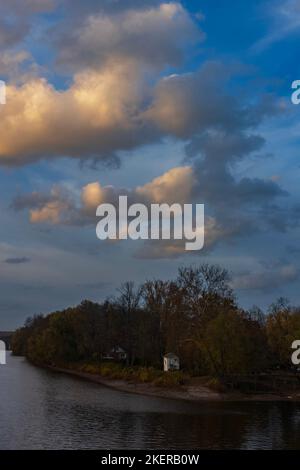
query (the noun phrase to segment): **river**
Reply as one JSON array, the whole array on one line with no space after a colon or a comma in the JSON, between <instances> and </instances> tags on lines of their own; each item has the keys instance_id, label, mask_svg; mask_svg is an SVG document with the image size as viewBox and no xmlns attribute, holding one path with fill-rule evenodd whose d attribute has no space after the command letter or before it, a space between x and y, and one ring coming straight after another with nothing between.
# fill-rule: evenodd
<instances>
[{"instance_id":1,"label":"river","mask_svg":"<svg viewBox=\"0 0 300 470\"><path fill-rule=\"evenodd\" d=\"M158 449L162 448L173 449L233 449L300 449L300 404L292 403L253 402L249 403L194 403L142 396L121 392L96 384L61 374L34 367L24 359L8 356L8 364L0 367L0 449Z\"/></svg>"}]
</instances>

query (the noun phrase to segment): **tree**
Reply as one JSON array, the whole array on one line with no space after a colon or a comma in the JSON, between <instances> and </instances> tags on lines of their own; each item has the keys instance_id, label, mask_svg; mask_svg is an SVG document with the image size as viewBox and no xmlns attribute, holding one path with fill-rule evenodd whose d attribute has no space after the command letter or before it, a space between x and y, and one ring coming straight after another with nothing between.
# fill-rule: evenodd
<instances>
[{"instance_id":1,"label":"tree","mask_svg":"<svg viewBox=\"0 0 300 470\"><path fill-rule=\"evenodd\" d=\"M282 368L288 368L291 363L291 346L293 341L300 338L300 314L299 310L292 308L287 300L283 298L279 298L278 301L271 305L266 322L266 329L269 347L271 349L273 365Z\"/></svg>"},{"instance_id":2,"label":"tree","mask_svg":"<svg viewBox=\"0 0 300 470\"><path fill-rule=\"evenodd\" d=\"M125 318L124 339L124 343L127 353L127 363L133 365L136 357L137 341L137 322L136 324L138 310L141 297L141 288L135 289L134 282L126 282L118 289L119 295L117 299L117 304Z\"/></svg>"},{"instance_id":3,"label":"tree","mask_svg":"<svg viewBox=\"0 0 300 470\"><path fill-rule=\"evenodd\" d=\"M233 310L227 313L221 313L210 322L208 323L202 342L204 351L206 351L208 362L211 368L211 372L219 376L224 376L232 374L246 374L255 371L263 370L266 366L267 362L266 339L263 331L257 322L253 322L246 317L243 312L237 310Z\"/></svg>"}]
</instances>

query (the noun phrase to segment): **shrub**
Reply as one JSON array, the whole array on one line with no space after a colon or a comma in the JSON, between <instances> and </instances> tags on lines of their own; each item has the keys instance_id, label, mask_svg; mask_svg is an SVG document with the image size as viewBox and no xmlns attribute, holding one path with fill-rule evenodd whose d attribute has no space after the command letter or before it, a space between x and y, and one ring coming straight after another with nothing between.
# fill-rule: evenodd
<instances>
[{"instance_id":1,"label":"shrub","mask_svg":"<svg viewBox=\"0 0 300 470\"><path fill-rule=\"evenodd\" d=\"M153 381L153 384L158 386L167 387L172 387L182 385L186 383L188 377L181 372L178 371L174 372L176 371L173 372L163 373Z\"/></svg>"},{"instance_id":2,"label":"shrub","mask_svg":"<svg viewBox=\"0 0 300 470\"><path fill-rule=\"evenodd\" d=\"M224 393L226 391L226 387L225 386L220 379L216 378L212 378L205 384L212 390L220 393Z\"/></svg>"}]
</instances>

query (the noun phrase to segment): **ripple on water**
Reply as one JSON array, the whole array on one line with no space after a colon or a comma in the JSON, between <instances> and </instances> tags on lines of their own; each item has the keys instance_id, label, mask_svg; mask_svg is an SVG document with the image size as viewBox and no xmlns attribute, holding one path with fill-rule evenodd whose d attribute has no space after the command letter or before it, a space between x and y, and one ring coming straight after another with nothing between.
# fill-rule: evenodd
<instances>
[{"instance_id":1,"label":"ripple on water","mask_svg":"<svg viewBox=\"0 0 300 470\"><path fill-rule=\"evenodd\" d=\"M9 357L7 366L0 367L0 449L59 449L170 448L174 449L187 448L243 448L247 449L264 448L299 448L300 438L300 405L293 403L192 403L131 394L116 391L99 385L34 367L21 358Z\"/></svg>"}]
</instances>

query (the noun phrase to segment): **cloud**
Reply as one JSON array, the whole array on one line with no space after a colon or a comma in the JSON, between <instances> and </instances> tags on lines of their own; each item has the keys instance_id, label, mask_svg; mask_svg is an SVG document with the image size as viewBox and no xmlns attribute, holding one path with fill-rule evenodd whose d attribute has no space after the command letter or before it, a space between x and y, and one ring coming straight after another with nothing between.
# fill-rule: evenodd
<instances>
[{"instance_id":1,"label":"cloud","mask_svg":"<svg viewBox=\"0 0 300 470\"><path fill-rule=\"evenodd\" d=\"M9 2L5 0L0 0L0 9L1 13L0 26L0 49L3 49L13 47L21 43L30 32L32 27L31 16L35 14L44 13L52 10L55 6L57 0L10 0Z\"/></svg>"},{"instance_id":2,"label":"cloud","mask_svg":"<svg viewBox=\"0 0 300 470\"><path fill-rule=\"evenodd\" d=\"M162 175L155 178L150 182L132 189L124 189L111 186L103 186L98 182L93 182L86 185L78 191L72 191L62 186L54 186L49 194L35 192L30 194L20 195L13 201L12 208L17 211L27 209L29 213L29 219L32 224L43 224L73 226L95 226L97 221L96 214L96 209L100 203L111 203L117 206L119 195L128 195L129 204L141 202L147 205L154 203L205 203L206 218L205 223L205 250L211 250L219 243L250 236L251 234L270 229L281 230L282 226L276 226L275 220L264 213L262 209L263 205L285 194L275 182L256 179L244 179L238 183L231 177L218 187L217 180L208 177L207 172L198 174L199 168L192 166L174 167ZM184 241L178 240L168 241L149 241L144 243L135 256L139 258L175 258L187 254ZM222 191L228 189L229 205L224 199ZM225 173L220 172L220 177L224 178Z\"/></svg>"},{"instance_id":3,"label":"cloud","mask_svg":"<svg viewBox=\"0 0 300 470\"><path fill-rule=\"evenodd\" d=\"M21 264L28 263L32 260L31 259L26 257L16 257L12 258L8 258L3 261L7 264L17 265Z\"/></svg>"},{"instance_id":4,"label":"cloud","mask_svg":"<svg viewBox=\"0 0 300 470\"><path fill-rule=\"evenodd\" d=\"M93 12L102 11L108 13L119 12L123 10L134 9L142 9L157 6L161 4L161 0L101 0L101 2L98 0L85 0L84 2L81 0L59 0L60 4L64 6L67 12L71 13L75 16ZM70 12L70 6L73 6L73 8Z\"/></svg>"},{"instance_id":5,"label":"cloud","mask_svg":"<svg viewBox=\"0 0 300 470\"><path fill-rule=\"evenodd\" d=\"M223 211L225 205L233 209L241 205L252 206L256 206L262 202L266 203L279 196L284 196L288 194L275 182L269 179L243 177L239 179L235 178L232 171L235 164L256 153L257 159L261 158L261 152L265 143L263 138L258 135L248 134L237 129L235 133L230 133L219 131L205 132L193 138L186 148L188 161L193 161L198 185L198 192L204 200L213 205L215 209ZM223 198L226 193L226 199Z\"/></svg>"},{"instance_id":6,"label":"cloud","mask_svg":"<svg viewBox=\"0 0 300 470\"><path fill-rule=\"evenodd\" d=\"M30 2L30 15L61 6L64 29L64 33L58 30L56 44L60 46L54 58L64 72L72 72L66 85L59 90L47 79L34 74L21 83L9 82L7 88L7 106L1 107L0 148L0 165L19 166L45 159L68 157L80 160L93 160L113 164L132 150L170 138L184 142L186 158L182 166L172 169L148 183L130 190L103 185L94 181L74 193L61 186L56 186L47 194L35 192L17 197L12 204L16 210L28 209L32 224L47 223L54 225L89 225L95 222L95 208L102 202L115 202L119 194L127 194L132 201L151 202L198 202L206 204L208 221L207 247L211 247L221 240L226 240L273 228L281 230L290 223L290 215L282 218L282 208L278 201L288 195L275 180L235 176L235 166L248 158L264 158L264 139L257 130L265 118L270 118L282 111L282 103L269 94L254 98L252 93L239 95L233 85L244 76L248 79L251 70L240 64L224 64L219 61L205 61L197 71L186 73L173 73L164 77L168 65L179 65L185 57L186 45L191 52L204 36L187 10L178 2L133 1L73 2L47 2L44 10L40 2ZM2 56L2 67L14 71L31 58L20 53L14 56ZM172 256L183 251L178 243L166 245L164 250ZM65 15L69 5L74 6L67 21ZM17 1L10 6L16 11ZM160 247L156 252L164 254Z\"/></svg>"},{"instance_id":7,"label":"cloud","mask_svg":"<svg viewBox=\"0 0 300 470\"><path fill-rule=\"evenodd\" d=\"M82 72L75 76L73 84L67 90L58 92L45 81L35 81L33 86L26 85L22 93L21 107L22 113L7 115L0 130L0 155L5 163L17 164L47 156L69 155L79 159L89 158L110 160L119 150L134 148L143 144L157 141L164 136L172 136L185 142L186 160L184 166L171 169L148 183L130 190L103 186L98 182L92 182L82 189L77 198L57 186L50 194L34 194L18 197L13 204L15 209L29 208L31 222L82 226L95 223L95 208L102 202L116 202L119 194L127 194L132 201L151 202L190 202L205 203L207 214L211 222L206 245L210 248L219 242L245 236L272 228L280 230L289 225L292 218L289 211L282 218L282 211L276 202L289 194L271 179L236 177L234 171L236 165L249 157L264 158L263 149L266 140L254 130L267 117L276 116L282 109L279 101L267 95L258 100L240 100L229 93L231 80L238 73L245 73L244 68L239 66L225 66L218 62L205 62L198 72L161 78L153 88L145 87L144 78L136 64L127 58L124 62L107 64L99 71L91 70ZM149 253L176 256L182 253L180 242L163 247L147 249ZM16 134L20 124L29 131L16 140ZM26 90L32 98L25 105ZM18 98L20 93L19 87L15 93Z\"/></svg>"},{"instance_id":8,"label":"cloud","mask_svg":"<svg viewBox=\"0 0 300 470\"><path fill-rule=\"evenodd\" d=\"M90 209L94 211L97 206L103 202L104 202L105 198L105 191L98 182L87 184L82 190L81 196L83 207Z\"/></svg>"},{"instance_id":9,"label":"cloud","mask_svg":"<svg viewBox=\"0 0 300 470\"><path fill-rule=\"evenodd\" d=\"M135 191L138 196L141 196L147 200L156 203L164 202L170 204L175 202L180 203L185 203L190 201L195 180L193 170L189 165L184 167L177 167L172 169L143 186L137 187Z\"/></svg>"},{"instance_id":10,"label":"cloud","mask_svg":"<svg viewBox=\"0 0 300 470\"><path fill-rule=\"evenodd\" d=\"M299 269L291 264L284 264L276 267L272 266L266 269L261 269L260 271L248 273L241 273L233 279L232 285L234 289L245 290L270 291L280 288L285 285L297 281L299 278Z\"/></svg>"},{"instance_id":11,"label":"cloud","mask_svg":"<svg viewBox=\"0 0 300 470\"><path fill-rule=\"evenodd\" d=\"M14 53L5 51L1 54L0 59L0 74L2 79L8 77L13 80L17 81L23 81L28 77L28 73L32 74L32 73L37 71L38 69L35 64L32 63L32 67L28 67L25 76L22 70L22 64L32 61L31 55L26 51L22 50Z\"/></svg>"},{"instance_id":12,"label":"cloud","mask_svg":"<svg viewBox=\"0 0 300 470\"><path fill-rule=\"evenodd\" d=\"M96 219L96 209L100 203L110 203L117 204L119 195L124 194L129 197L129 203L138 202L142 202L146 204L154 203L175 202L182 203L189 202L194 182L192 168L186 166L182 167L175 167L149 183L130 190L108 186L103 186L98 182L93 182L86 185L80 189L78 198L73 192L62 186L54 186L48 194L36 192L17 196L12 203L12 208L17 212L28 208L30 222L34 224L43 223L54 225L90 225L95 223Z\"/></svg>"},{"instance_id":13,"label":"cloud","mask_svg":"<svg viewBox=\"0 0 300 470\"><path fill-rule=\"evenodd\" d=\"M112 53L115 58L126 57L139 61L140 64L157 66L176 65L183 59L183 53L186 46L196 44L204 37L188 12L178 3L162 3L155 6L123 10L108 14L104 12L91 14L85 18L82 24L77 28L67 29L58 40L59 53L58 58L58 63L65 66L72 70L80 68L93 67L97 69L99 65L111 58Z\"/></svg>"},{"instance_id":14,"label":"cloud","mask_svg":"<svg viewBox=\"0 0 300 470\"><path fill-rule=\"evenodd\" d=\"M224 92L224 82L228 81L231 75L239 72L235 67L225 66L218 62L205 62L198 72L179 75L173 75L166 77L159 81L154 91L154 99L146 113L148 118L154 122L167 134L174 135L180 138L188 138L192 135L203 130L217 126L221 126L227 129L239 126L245 125L245 117L243 109L239 106L234 97Z\"/></svg>"},{"instance_id":15,"label":"cloud","mask_svg":"<svg viewBox=\"0 0 300 470\"><path fill-rule=\"evenodd\" d=\"M21 86L7 85L7 105L1 108L0 151L0 163L7 165L21 165L44 158L67 156L80 159L89 158L107 160L118 150L130 149L154 139L155 132L140 119L140 109L142 105L141 78L134 64L127 62L116 63L112 62L100 71L85 71L75 76L73 84L65 91L58 91L44 79L33 79Z\"/></svg>"},{"instance_id":16,"label":"cloud","mask_svg":"<svg viewBox=\"0 0 300 470\"><path fill-rule=\"evenodd\" d=\"M11 0L8 2L5 0L0 0L0 5L3 15L10 14L10 15L14 14L16 15L20 14L24 15L25 14L29 15L38 13L45 12L52 10L57 4L57 0Z\"/></svg>"},{"instance_id":17,"label":"cloud","mask_svg":"<svg viewBox=\"0 0 300 470\"><path fill-rule=\"evenodd\" d=\"M285 0L273 1L273 0L268 4L267 15L271 20L271 27L264 37L257 41L251 48L254 53L259 53L272 46L273 44L278 42L293 34L300 34L300 5L298 0Z\"/></svg>"},{"instance_id":18,"label":"cloud","mask_svg":"<svg viewBox=\"0 0 300 470\"><path fill-rule=\"evenodd\" d=\"M247 176L237 177L234 170L238 164L249 158L255 158L259 163L259 159L265 158L263 151L265 140L261 135L257 134L254 130L267 115L271 117L277 115L280 109L280 103L267 98L253 106L246 106L242 108L236 104L219 114L218 121L214 123L207 129L200 129L192 135L186 146L186 160L192 166L196 183L193 189L194 200L204 201L210 212L225 233L232 233L232 237L247 236L254 232L267 230L271 227L279 230L279 224L275 228L276 220L289 225L291 212L273 211L270 207L276 207L277 202L285 199L289 194L274 180L255 177L251 178ZM273 223L270 217L271 212L274 216ZM278 206L281 207L281 201Z\"/></svg>"},{"instance_id":19,"label":"cloud","mask_svg":"<svg viewBox=\"0 0 300 470\"><path fill-rule=\"evenodd\" d=\"M139 259L175 259L187 255L195 256L195 254L206 254L215 247L215 245L221 241L225 241L233 236L234 236L234 228L225 228L219 225L217 220L212 217L208 216L205 219L205 224L204 228L205 238L204 246L203 250L197 252L193 251L187 251L185 245L187 240L148 240L143 243L142 247L139 247L134 256ZM200 226L198 230L203 230Z\"/></svg>"},{"instance_id":20,"label":"cloud","mask_svg":"<svg viewBox=\"0 0 300 470\"><path fill-rule=\"evenodd\" d=\"M46 222L54 224L59 224L61 221L61 214L67 211L68 207L66 203L60 201L48 202L45 206L40 209L30 210L30 221L33 223L41 223Z\"/></svg>"},{"instance_id":21,"label":"cloud","mask_svg":"<svg viewBox=\"0 0 300 470\"><path fill-rule=\"evenodd\" d=\"M59 90L46 78L47 72L33 62L29 53L20 51L16 52L6 49L0 60L0 72L10 78L7 82L7 105L1 108L0 149L0 164L10 166L23 165L43 159L66 157L81 159L99 160L115 164L120 151L133 149L146 144L159 141L164 135L164 130L159 121L146 113L153 98L153 87L165 67L179 62L183 58L186 45L192 46L202 38L202 34L187 11L178 3L159 3L143 2L144 8L131 1L132 9L109 12L93 11L94 2L90 2L91 12L82 17L78 14L79 28L65 26L62 41L55 51L57 60L66 67L71 62L73 74L65 88ZM53 4L49 1L43 6L41 2L30 2L28 15L52 8ZM17 14L17 2L13 2L6 12L12 11ZM149 67L157 68L149 74Z\"/></svg>"},{"instance_id":22,"label":"cloud","mask_svg":"<svg viewBox=\"0 0 300 470\"><path fill-rule=\"evenodd\" d=\"M67 214L69 218L74 210L73 202L70 195L66 189L57 186L54 186L49 194L43 194L36 192L22 196L17 196L12 203L12 208L17 211L22 210L26 208L30 208L29 214L31 223L44 223L57 224L61 223L62 214Z\"/></svg>"},{"instance_id":23,"label":"cloud","mask_svg":"<svg viewBox=\"0 0 300 470\"><path fill-rule=\"evenodd\" d=\"M219 136L225 135L228 141L230 133L242 142L232 142L226 152L239 152L234 156L240 158L248 154L247 146L260 148L264 140L258 136L243 136L245 131L260 123L264 117L276 114L279 108L276 100L246 106L224 90L234 70L219 63L205 63L199 71L195 73L161 79L153 88L147 81L143 70L137 62L129 58L115 59L114 55L100 70L85 70L75 75L72 83L65 91L57 90L45 79L34 78L20 86L7 84L7 105L1 108L0 149L0 163L10 166L22 165L45 158L56 158L67 156L83 160L90 159L114 162L120 151L134 149L146 144L154 143L169 135L179 139L190 140L190 146L196 146L203 141L203 132L219 132ZM22 128L22 134L18 131ZM237 149L238 144L242 147Z\"/></svg>"}]
</instances>

